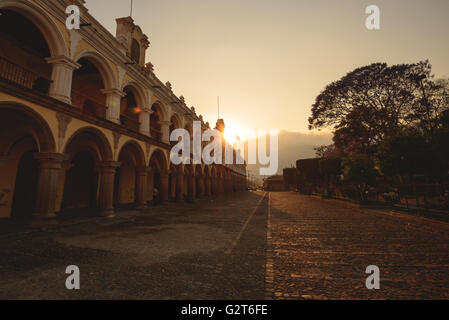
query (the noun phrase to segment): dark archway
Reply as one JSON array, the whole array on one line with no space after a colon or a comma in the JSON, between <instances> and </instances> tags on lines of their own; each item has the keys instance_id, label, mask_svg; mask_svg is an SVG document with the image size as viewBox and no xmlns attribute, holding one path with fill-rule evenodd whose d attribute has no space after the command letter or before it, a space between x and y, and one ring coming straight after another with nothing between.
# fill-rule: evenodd
<instances>
[{"instance_id":1,"label":"dark archway","mask_svg":"<svg viewBox=\"0 0 449 320\"><path fill-rule=\"evenodd\" d=\"M37 185L39 168L38 163L34 158L34 154L40 152L54 152L55 148L55 143L50 129L44 119L38 114L31 109L23 105L14 103L0 103L0 213L0 217L13 217L19 220L28 220L34 212L36 200L38 193Z\"/></svg>"},{"instance_id":2,"label":"dark archway","mask_svg":"<svg viewBox=\"0 0 449 320\"><path fill-rule=\"evenodd\" d=\"M62 206L62 211L69 211L77 209L95 209L96 207L98 177L95 171L95 159L93 154L88 151L80 151L74 155L71 161L71 168L67 171L66 176Z\"/></svg>"},{"instance_id":3,"label":"dark archway","mask_svg":"<svg viewBox=\"0 0 449 320\"><path fill-rule=\"evenodd\" d=\"M31 21L21 14L15 11L7 9L0 9L0 47L8 49L1 52L0 57L0 77L17 84L44 94L48 94L52 70L52 66L47 63L45 59L51 56L49 47L45 38L38 27Z\"/></svg>"},{"instance_id":4,"label":"dark archway","mask_svg":"<svg viewBox=\"0 0 449 320\"><path fill-rule=\"evenodd\" d=\"M134 131L139 131L140 124L139 120L139 116L142 111L141 107L138 103L138 95L135 88L131 86L126 86L123 90L125 96L121 100L120 115L121 123L127 128Z\"/></svg>"},{"instance_id":5,"label":"dark archway","mask_svg":"<svg viewBox=\"0 0 449 320\"><path fill-rule=\"evenodd\" d=\"M74 71L72 83L72 104L80 109L84 114L97 117L104 118L106 117L106 95L102 92L105 87L104 81L94 61L89 58L82 58L77 61L82 67Z\"/></svg>"},{"instance_id":6,"label":"dark archway","mask_svg":"<svg viewBox=\"0 0 449 320\"><path fill-rule=\"evenodd\" d=\"M35 209L37 194L38 175L39 167L37 160L34 159L33 154L38 150L29 150L23 154L19 161L18 166L15 184L13 202L11 212L11 217L15 220L22 223L27 223L30 221Z\"/></svg>"},{"instance_id":7,"label":"dark archway","mask_svg":"<svg viewBox=\"0 0 449 320\"><path fill-rule=\"evenodd\" d=\"M149 179L150 193L154 203L159 203L164 200L166 196L168 198L168 175L167 167L166 158L162 151L158 150L152 154L149 165L151 172ZM167 181L163 181L163 177L167 177Z\"/></svg>"},{"instance_id":8,"label":"dark archway","mask_svg":"<svg viewBox=\"0 0 449 320\"><path fill-rule=\"evenodd\" d=\"M117 205L127 205L136 204L138 188L142 186L138 186L138 170L143 168L145 164L145 159L144 152L138 144L134 142L129 142L123 146L119 154L118 161L122 164L117 170L115 178L114 195L114 203Z\"/></svg>"},{"instance_id":9,"label":"dark archway","mask_svg":"<svg viewBox=\"0 0 449 320\"><path fill-rule=\"evenodd\" d=\"M91 214L97 210L98 204L98 198L99 176L97 168L97 163L103 161L112 161L112 152L109 144L106 138L99 130L92 128L83 128L73 135L70 139L65 149L65 153L69 155L70 165L66 173L62 206L62 212L79 214L83 213L87 214Z\"/></svg>"},{"instance_id":10,"label":"dark archway","mask_svg":"<svg viewBox=\"0 0 449 320\"><path fill-rule=\"evenodd\" d=\"M131 59L138 64L140 64L140 54L141 56L140 49L141 51L140 46L137 40L133 38L132 40L131 47Z\"/></svg>"},{"instance_id":11,"label":"dark archway","mask_svg":"<svg viewBox=\"0 0 449 320\"><path fill-rule=\"evenodd\" d=\"M160 122L163 118L162 114L162 110L161 106L157 103L156 103L152 105L152 110L151 108L152 113L150 117L150 128L151 136L157 140L160 141L162 138L162 134Z\"/></svg>"}]
</instances>

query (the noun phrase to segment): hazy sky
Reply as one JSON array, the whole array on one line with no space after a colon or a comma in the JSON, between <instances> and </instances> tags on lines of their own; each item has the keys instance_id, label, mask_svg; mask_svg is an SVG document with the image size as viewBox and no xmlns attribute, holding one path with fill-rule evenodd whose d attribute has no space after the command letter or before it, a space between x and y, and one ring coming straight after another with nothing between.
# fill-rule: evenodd
<instances>
[{"instance_id":1,"label":"hazy sky","mask_svg":"<svg viewBox=\"0 0 449 320\"><path fill-rule=\"evenodd\" d=\"M221 100L221 114L225 121L238 128L260 128L296 131L306 131L310 108L315 98L326 85L357 67L375 62L407 63L430 59L437 77L449 77L449 0L210 0L134 0L134 20L149 37L151 44L146 58L155 65L156 75L164 82L171 81L175 94L185 96L188 106L195 106L198 114L203 114L206 120L215 123L217 116L217 95ZM87 6L92 15L115 35L115 18L129 15L130 0L87 0ZM371 4L379 5L381 12L381 31L370 31L365 28L365 8Z\"/></svg>"}]
</instances>

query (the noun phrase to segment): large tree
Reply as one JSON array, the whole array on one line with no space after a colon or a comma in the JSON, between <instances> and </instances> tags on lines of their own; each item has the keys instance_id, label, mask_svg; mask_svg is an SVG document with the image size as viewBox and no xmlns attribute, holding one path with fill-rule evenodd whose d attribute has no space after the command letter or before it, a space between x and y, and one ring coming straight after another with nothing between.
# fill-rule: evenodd
<instances>
[{"instance_id":1,"label":"large tree","mask_svg":"<svg viewBox=\"0 0 449 320\"><path fill-rule=\"evenodd\" d=\"M326 127L334 128L334 141L337 147L348 153L362 153L373 154L377 146L385 136L393 135L401 127L413 123L422 118L422 111L428 112L430 95L423 102L423 93L432 85L431 66L428 61L423 61L413 64L405 64L389 66L385 63L377 63L356 69L337 81L330 84L318 96L312 107L312 114L309 119L310 129L320 129ZM417 108L424 105L425 107Z\"/></svg>"}]
</instances>

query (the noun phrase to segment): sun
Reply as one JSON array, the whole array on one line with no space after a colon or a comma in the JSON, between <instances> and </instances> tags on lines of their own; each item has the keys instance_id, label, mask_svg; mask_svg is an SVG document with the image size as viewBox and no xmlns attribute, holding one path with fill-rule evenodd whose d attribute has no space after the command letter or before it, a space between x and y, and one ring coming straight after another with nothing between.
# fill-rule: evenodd
<instances>
[{"instance_id":1,"label":"sun","mask_svg":"<svg viewBox=\"0 0 449 320\"><path fill-rule=\"evenodd\" d=\"M233 123L227 123L226 126L224 133L224 137L226 141L230 143L234 143L238 140L240 139L241 141L246 140L245 130Z\"/></svg>"}]
</instances>

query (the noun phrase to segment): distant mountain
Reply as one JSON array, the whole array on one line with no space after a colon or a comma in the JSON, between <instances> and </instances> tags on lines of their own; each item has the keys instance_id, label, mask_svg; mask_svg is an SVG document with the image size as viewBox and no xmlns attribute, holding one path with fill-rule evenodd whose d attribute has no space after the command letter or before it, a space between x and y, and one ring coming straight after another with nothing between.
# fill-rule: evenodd
<instances>
[{"instance_id":1,"label":"distant mountain","mask_svg":"<svg viewBox=\"0 0 449 320\"><path fill-rule=\"evenodd\" d=\"M314 148L324 145L328 145L332 143L332 133L306 133L286 131L281 131L278 136L278 148L279 152L278 157L278 174L282 174L282 169L296 166L296 160L307 158L315 158L315 152ZM248 165L248 170L250 174L254 176L259 180L263 178L259 174L259 164ZM247 153L245 157L247 160Z\"/></svg>"}]
</instances>

